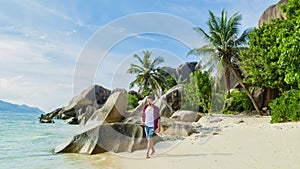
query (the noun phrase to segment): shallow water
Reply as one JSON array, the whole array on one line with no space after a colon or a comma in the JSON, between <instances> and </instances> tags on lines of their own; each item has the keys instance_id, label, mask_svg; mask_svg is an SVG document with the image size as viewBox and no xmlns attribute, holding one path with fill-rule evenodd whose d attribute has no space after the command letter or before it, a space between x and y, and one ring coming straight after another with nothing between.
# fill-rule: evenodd
<instances>
[{"instance_id":1,"label":"shallow water","mask_svg":"<svg viewBox=\"0 0 300 169\"><path fill-rule=\"evenodd\" d=\"M29 113L22 113L0 112L0 169L23 168L21 169L28 168L32 169L39 168L62 168L66 169L83 168L114 168L114 157L108 154L104 154L93 156L81 154L62 154L54 155L53 150L56 146L71 139L73 135L79 134L82 130L81 126L63 124L63 121L58 120L53 124L41 124L38 120L39 114Z\"/></svg>"}]
</instances>

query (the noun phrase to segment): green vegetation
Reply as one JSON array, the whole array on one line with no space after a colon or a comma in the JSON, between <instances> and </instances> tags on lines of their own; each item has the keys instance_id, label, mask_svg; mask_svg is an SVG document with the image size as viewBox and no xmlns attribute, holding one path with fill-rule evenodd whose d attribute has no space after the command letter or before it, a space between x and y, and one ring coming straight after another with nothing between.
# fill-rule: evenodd
<instances>
[{"instance_id":1,"label":"green vegetation","mask_svg":"<svg viewBox=\"0 0 300 169\"><path fill-rule=\"evenodd\" d=\"M211 80L208 72L206 71L203 72L199 69L190 75L190 82L184 85L184 86L183 90L185 103L184 103L182 108L184 109L191 110L198 110L203 112L206 113L210 111L211 101Z\"/></svg>"},{"instance_id":2,"label":"green vegetation","mask_svg":"<svg viewBox=\"0 0 300 169\"><path fill-rule=\"evenodd\" d=\"M240 112L244 111L249 112L253 110L254 108L251 102L251 101L247 95L245 91L240 91L237 89L235 89L231 91L231 95L225 101L223 109L223 113L226 114L232 114L235 112Z\"/></svg>"},{"instance_id":3,"label":"green vegetation","mask_svg":"<svg viewBox=\"0 0 300 169\"><path fill-rule=\"evenodd\" d=\"M166 78L166 86L164 90L166 92L167 91L178 84L178 82L177 82L175 77L172 75L168 75Z\"/></svg>"},{"instance_id":4,"label":"green vegetation","mask_svg":"<svg viewBox=\"0 0 300 169\"><path fill-rule=\"evenodd\" d=\"M273 19L270 23L264 25L260 28L255 28L249 35L250 40L249 43L249 49L241 52L241 66L244 71L243 73L248 76L243 81L256 88L267 87L274 89L278 89L283 95L279 98L272 101L269 105L272 110L272 119L271 123L290 121L297 121L299 117L299 101L299 95L297 96L297 90L291 90L294 89L300 89L300 31L299 27L300 23L300 1L296 0L289 0L288 5L281 5L281 10L286 13L288 19L286 20Z\"/></svg>"},{"instance_id":5,"label":"green vegetation","mask_svg":"<svg viewBox=\"0 0 300 169\"><path fill-rule=\"evenodd\" d=\"M240 56L240 51L246 49L245 45L248 39L248 34L249 30L245 30L238 38L239 29L238 28L240 24L242 18L240 14L236 13L229 18L228 19L227 13L223 10L220 17L216 17L213 12L209 11L210 18L207 23L209 29L209 33L206 33L202 28L196 27L195 30L201 34L204 38L210 42L210 43L200 48L196 48L190 51L188 54L189 55L193 54L206 56L202 59L207 62L203 65L205 69L207 66L210 72L216 65L223 66L224 72L217 72L220 73L224 73L226 86L227 95L230 96L230 78L231 72L236 79L243 88L251 100L258 113L259 110L254 99L248 89L244 84L242 79L243 79L241 71L239 67Z\"/></svg>"},{"instance_id":6,"label":"green vegetation","mask_svg":"<svg viewBox=\"0 0 300 169\"><path fill-rule=\"evenodd\" d=\"M129 110L133 109L138 106L138 102L139 100L137 96L133 94L127 94L128 99L128 103L127 110Z\"/></svg>"},{"instance_id":7,"label":"green vegetation","mask_svg":"<svg viewBox=\"0 0 300 169\"><path fill-rule=\"evenodd\" d=\"M250 75L245 80L245 82L260 87L278 88L282 92L289 90L292 88L300 88L300 37L300 31L299 27L300 21L300 2L291 0L288 5L283 6L284 11L296 10L295 11L287 13L288 20L284 20L274 19L270 24L265 24L260 28L254 29L249 35L250 39L249 44L250 48L242 53L242 67L247 75ZM294 9L296 5L298 8Z\"/></svg>"},{"instance_id":8,"label":"green vegetation","mask_svg":"<svg viewBox=\"0 0 300 169\"><path fill-rule=\"evenodd\" d=\"M271 110L271 114L272 120L271 118L271 123L275 123L291 121L300 121L300 90L298 90L294 89L286 92L280 97L276 99L272 100L272 101L269 105L272 111Z\"/></svg>"},{"instance_id":9,"label":"green vegetation","mask_svg":"<svg viewBox=\"0 0 300 169\"><path fill-rule=\"evenodd\" d=\"M140 65L135 64L131 64L131 66L128 70L127 72L131 74L135 74L136 76L135 80L130 83L130 88L133 88L135 84L139 87L138 92L144 97L150 94L153 90L165 88L166 83L164 77L161 73L161 68L157 66L163 62L165 60L161 57L156 57L156 58L152 60L151 57L151 52L149 51L144 51L143 54L144 54L143 58L142 58L135 54L136 55L132 56L138 60Z\"/></svg>"}]
</instances>

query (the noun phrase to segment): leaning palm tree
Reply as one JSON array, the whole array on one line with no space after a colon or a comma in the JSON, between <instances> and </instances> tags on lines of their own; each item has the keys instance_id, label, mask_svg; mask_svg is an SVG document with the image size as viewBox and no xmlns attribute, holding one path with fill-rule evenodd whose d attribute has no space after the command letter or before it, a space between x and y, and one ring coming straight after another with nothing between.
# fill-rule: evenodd
<instances>
[{"instance_id":1,"label":"leaning palm tree","mask_svg":"<svg viewBox=\"0 0 300 169\"><path fill-rule=\"evenodd\" d=\"M131 82L129 87L132 88L136 85L139 87L138 91L141 95L145 96L149 94L150 94L151 91L155 90L159 90L166 87L165 77L161 74L162 70L158 65L165 61L162 57L157 57L153 60L149 57L151 57L151 52L149 51L143 51L144 57L142 58L136 54L135 53L133 57L137 59L139 63L139 65L135 64L131 64L131 66L128 70L127 72L131 74L135 74L136 75L135 80Z\"/></svg>"},{"instance_id":2,"label":"leaning palm tree","mask_svg":"<svg viewBox=\"0 0 300 169\"><path fill-rule=\"evenodd\" d=\"M200 33L209 43L199 48L192 49L187 55L194 55L205 56L198 63L206 62L202 66L212 72L216 66L221 66L224 70L226 90L227 94L230 95L230 80L231 72L238 82L245 90L247 94L251 100L257 112L259 112L258 107L252 95L249 91L247 87L243 82L243 77L238 65L239 61L239 56L240 50L246 49L246 44L248 39L248 35L249 29L245 30L238 38L238 31L239 31L238 27L242 18L240 14L236 13L229 18L228 19L227 13L223 10L220 17L216 17L213 12L209 11L209 19L207 23L209 29L209 33L205 32L201 27L195 27L194 30Z\"/></svg>"}]
</instances>

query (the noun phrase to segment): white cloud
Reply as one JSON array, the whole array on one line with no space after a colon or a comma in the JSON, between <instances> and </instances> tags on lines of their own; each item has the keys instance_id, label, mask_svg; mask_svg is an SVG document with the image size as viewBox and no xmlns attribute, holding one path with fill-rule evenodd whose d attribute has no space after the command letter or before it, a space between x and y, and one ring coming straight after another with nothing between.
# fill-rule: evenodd
<instances>
[{"instance_id":1,"label":"white cloud","mask_svg":"<svg viewBox=\"0 0 300 169\"><path fill-rule=\"evenodd\" d=\"M64 34L67 36L70 36L77 33L77 30L73 29L74 30L67 31L66 30Z\"/></svg>"},{"instance_id":2,"label":"white cloud","mask_svg":"<svg viewBox=\"0 0 300 169\"><path fill-rule=\"evenodd\" d=\"M26 28L20 29L16 27L8 27L0 29L0 61L1 65L0 80L0 87L1 99L15 103L23 104L23 103L39 107L46 111L50 111L55 108L66 104L72 98L72 81L74 64L81 47L80 43L76 41L56 39L45 34L39 33L38 31L30 30Z\"/></svg>"},{"instance_id":3,"label":"white cloud","mask_svg":"<svg viewBox=\"0 0 300 169\"><path fill-rule=\"evenodd\" d=\"M149 36L143 35L138 35L132 34L134 35L129 35L132 36L134 38L146 40L152 41L156 41L158 40L154 38Z\"/></svg>"},{"instance_id":4,"label":"white cloud","mask_svg":"<svg viewBox=\"0 0 300 169\"><path fill-rule=\"evenodd\" d=\"M22 9L26 9L28 11L32 11L38 13L38 15L45 16L45 12L54 16L57 18L59 18L73 23L77 23L76 21L72 19L72 18L61 11L57 10L58 9L49 8L38 1L26 0L22 0L24 1L16 1L14 2L22 8Z\"/></svg>"},{"instance_id":5,"label":"white cloud","mask_svg":"<svg viewBox=\"0 0 300 169\"><path fill-rule=\"evenodd\" d=\"M23 64L38 63L43 64L48 63L48 60L41 55L40 51L40 47L31 45L27 42L17 41L6 39L6 41L0 41L0 49L1 53L0 56L0 60L2 64L13 63L25 63Z\"/></svg>"},{"instance_id":6,"label":"white cloud","mask_svg":"<svg viewBox=\"0 0 300 169\"><path fill-rule=\"evenodd\" d=\"M44 83L42 84L37 80L32 79L20 76L15 76L17 77L0 78L0 87L1 99L14 103L21 104L26 104L32 106L39 106L42 110L46 111L50 111L55 108L67 104L67 102L71 97L71 85L63 84L48 84Z\"/></svg>"}]
</instances>

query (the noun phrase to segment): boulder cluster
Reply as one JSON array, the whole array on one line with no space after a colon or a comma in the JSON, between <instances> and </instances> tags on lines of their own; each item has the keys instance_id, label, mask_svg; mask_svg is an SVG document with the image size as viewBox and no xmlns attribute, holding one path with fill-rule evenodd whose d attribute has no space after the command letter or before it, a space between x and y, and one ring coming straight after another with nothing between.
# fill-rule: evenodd
<instances>
[{"instance_id":1,"label":"boulder cluster","mask_svg":"<svg viewBox=\"0 0 300 169\"><path fill-rule=\"evenodd\" d=\"M141 124L141 112L146 103L146 99L141 100L136 108L132 110L127 110L127 94L126 90L122 89L109 90L97 85L93 85L86 89L79 95L74 97L67 106L55 110L47 114L41 116L40 121L43 122L52 121L56 119L65 119L68 124L80 124L84 129L85 131L75 136L69 142L58 146L55 150L56 153L79 153L92 154L101 153L109 151L114 152L132 152L136 150L145 149L147 145L147 141L145 138L145 133L142 125ZM160 108L161 118L161 129L160 136L156 135L154 138L154 143L164 140L161 136L166 135L170 136L183 137L191 134L195 131L195 127L200 127L194 124L200 119L200 114L196 112L184 110L180 110L181 106L181 98L183 85L176 85L163 95L155 100L154 104Z\"/></svg>"}]
</instances>

